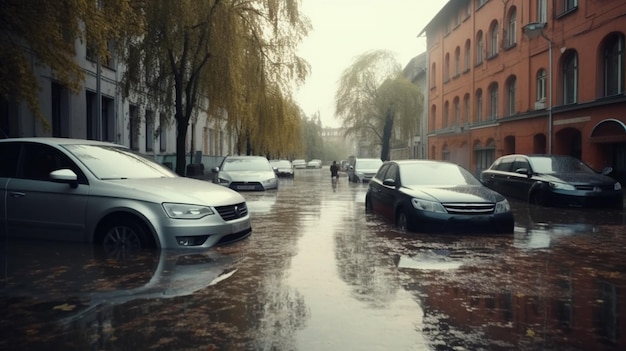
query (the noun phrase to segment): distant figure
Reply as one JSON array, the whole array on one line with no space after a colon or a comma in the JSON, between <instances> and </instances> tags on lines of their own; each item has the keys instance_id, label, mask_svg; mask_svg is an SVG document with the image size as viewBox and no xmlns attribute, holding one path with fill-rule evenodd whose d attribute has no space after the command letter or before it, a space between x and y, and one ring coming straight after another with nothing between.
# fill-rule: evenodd
<instances>
[{"instance_id":1,"label":"distant figure","mask_svg":"<svg viewBox=\"0 0 626 351\"><path fill-rule=\"evenodd\" d=\"M331 181L333 190L335 192L338 179L338 175L339 167L336 162L337 161L333 161L332 165L330 167L331 177Z\"/></svg>"}]
</instances>

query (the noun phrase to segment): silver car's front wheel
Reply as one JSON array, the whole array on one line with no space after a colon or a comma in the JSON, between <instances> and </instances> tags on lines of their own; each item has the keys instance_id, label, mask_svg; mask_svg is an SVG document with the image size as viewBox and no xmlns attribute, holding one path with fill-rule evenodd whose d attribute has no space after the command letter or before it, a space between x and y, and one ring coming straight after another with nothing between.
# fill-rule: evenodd
<instances>
[{"instance_id":1,"label":"silver car's front wheel","mask_svg":"<svg viewBox=\"0 0 626 351\"><path fill-rule=\"evenodd\" d=\"M102 244L104 252L108 258L122 258L133 255L145 247L149 246L148 242L146 238L146 234L141 224L135 220L127 219L111 221L102 229Z\"/></svg>"}]
</instances>

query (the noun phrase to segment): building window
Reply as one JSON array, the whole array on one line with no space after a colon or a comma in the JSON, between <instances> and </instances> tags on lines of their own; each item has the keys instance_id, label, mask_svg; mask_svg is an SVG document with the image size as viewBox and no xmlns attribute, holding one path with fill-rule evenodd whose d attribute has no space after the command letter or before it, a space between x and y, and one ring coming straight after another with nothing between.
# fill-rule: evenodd
<instances>
[{"instance_id":1,"label":"building window","mask_svg":"<svg viewBox=\"0 0 626 351\"><path fill-rule=\"evenodd\" d=\"M158 125L159 137L160 151L164 153L167 149L167 119L165 114L164 113L160 113L159 118L159 127Z\"/></svg>"},{"instance_id":2,"label":"building window","mask_svg":"<svg viewBox=\"0 0 626 351\"><path fill-rule=\"evenodd\" d=\"M489 1L487 0L476 0L476 9L480 8L481 7L486 3Z\"/></svg>"},{"instance_id":3,"label":"building window","mask_svg":"<svg viewBox=\"0 0 626 351\"><path fill-rule=\"evenodd\" d=\"M129 133L130 149L137 151L139 150L139 120L138 107L134 105L129 105Z\"/></svg>"},{"instance_id":4,"label":"building window","mask_svg":"<svg viewBox=\"0 0 626 351\"><path fill-rule=\"evenodd\" d=\"M442 127L445 128L448 126L449 116L449 103L447 100L444 105L444 111Z\"/></svg>"},{"instance_id":5,"label":"building window","mask_svg":"<svg viewBox=\"0 0 626 351\"><path fill-rule=\"evenodd\" d=\"M542 69L538 71L537 76L537 86L536 97L536 101L545 101L546 99L546 89L547 75L546 70Z\"/></svg>"},{"instance_id":6,"label":"building window","mask_svg":"<svg viewBox=\"0 0 626 351\"><path fill-rule=\"evenodd\" d=\"M510 11L508 23L507 36L507 47L511 47L515 45L517 41L517 23L516 16L517 16L515 7L513 7Z\"/></svg>"},{"instance_id":7,"label":"building window","mask_svg":"<svg viewBox=\"0 0 626 351\"><path fill-rule=\"evenodd\" d=\"M611 37L606 43L604 49L604 96L611 96L623 93L624 89L624 35L620 34Z\"/></svg>"},{"instance_id":8,"label":"building window","mask_svg":"<svg viewBox=\"0 0 626 351\"><path fill-rule=\"evenodd\" d=\"M488 57L490 58L496 56L498 53L499 48L498 47L498 36L499 38L498 32L499 30L497 22L494 22L490 30L490 38L488 50L489 50Z\"/></svg>"},{"instance_id":9,"label":"building window","mask_svg":"<svg viewBox=\"0 0 626 351\"><path fill-rule=\"evenodd\" d=\"M470 108L470 95L468 94L467 93L464 97L464 101L465 115L464 122L466 123L470 121L470 113L471 115Z\"/></svg>"},{"instance_id":10,"label":"building window","mask_svg":"<svg viewBox=\"0 0 626 351\"><path fill-rule=\"evenodd\" d=\"M465 55L464 70L465 72L469 71L471 62L471 43L469 39L466 41L465 48Z\"/></svg>"},{"instance_id":11,"label":"building window","mask_svg":"<svg viewBox=\"0 0 626 351\"><path fill-rule=\"evenodd\" d=\"M153 147L155 138L155 129L154 112L152 111L146 110L145 115L145 151L153 151Z\"/></svg>"},{"instance_id":12,"label":"building window","mask_svg":"<svg viewBox=\"0 0 626 351\"><path fill-rule=\"evenodd\" d=\"M455 116L454 125L456 126L460 125L460 117L461 111L459 98L457 97L456 96L454 100Z\"/></svg>"},{"instance_id":13,"label":"building window","mask_svg":"<svg viewBox=\"0 0 626 351\"><path fill-rule=\"evenodd\" d=\"M474 146L475 157L476 163L476 170L477 174L479 174L486 169L494 162L495 158L495 144L493 140L489 140L485 146L481 146L480 143Z\"/></svg>"},{"instance_id":14,"label":"building window","mask_svg":"<svg viewBox=\"0 0 626 351\"><path fill-rule=\"evenodd\" d=\"M430 131L436 130L437 112L437 110L436 105L432 105L431 110L431 112L429 118L429 126L428 126Z\"/></svg>"},{"instance_id":15,"label":"building window","mask_svg":"<svg viewBox=\"0 0 626 351\"><path fill-rule=\"evenodd\" d=\"M492 121L493 120L497 119L498 115L499 102L498 101L499 98L498 93L498 84L493 82L489 89L489 117Z\"/></svg>"},{"instance_id":16,"label":"building window","mask_svg":"<svg viewBox=\"0 0 626 351\"><path fill-rule=\"evenodd\" d=\"M514 76L510 77L507 83L507 110L509 116L514 115L516 112L515 104L516 94L516 78L517 77Z\"/></svg>"},{"instance_id":17,"label":"building window","mask_svg":"<svg viewBox=\"0 0 626 351\"><path fill-rule=\"evenodd\" d=\"M431 83L431 88L435 88L436 86L436 65L434 62L432 65L430 77Z\"/></svg>"},{"instance_id":18,"label":"building window","mask_svg":"<svg viewBox=\"0 0 626 351\"><path fill-rule=\"evenodd\" d=\"M577 102L577 75L578 67L577 52L571 52L565 59L563 62L563 104L571 104Z\"/></svg>"},{"instance_id":19,"label":"building window","mask_svg":"<svg viewBox=\"0 0 626 351\"><path fill-rule=\"evenodd\" d=\"M455 59L454 66L454 75L457 76L460 74L460 49L458 46L455 51L455 56L454 61Z\"/></svg>"},{"instance_id":20,"label":"building window","mask_svg":"<svg viewBox=\"0 0 626 351\"><path fill-rule=\"evenodd\" d=\"M477 122L481 122L483 118L483 107L482 94L482 90L478 89L476 93L476 107L475 121Z\"/></svg>"},{"instance_id":21,"label":"building window","mask_svg":"<svg viewBox=\"0 0 626 351\"><path fill-rule=\"evenodd\" d=\"M547 21L547 0L537 0L537 22L546 23Z\"/></svg>"},{"instance_id":22,"label":"building window","mask_svg":"<svg viewBox=\"0 0 626 351\"><path fill-rule=\"evenodd\" d=\"M483 35L482 31L477 32L476 41L476 63L477 65L482 63L483 61L484 44L483 39Z\"/></svg>"},{"instance_id":23,"label":"building window","mask_svg":"<svg viewBox=\"0 0 626 351\"><path fill-rule=\"evenodd\" d=\"M444 82L445 82L449 81L450 77L449 75L450 71L450 55L448 52L445 57L444 68Z\"/></svg>"}]
</instances>

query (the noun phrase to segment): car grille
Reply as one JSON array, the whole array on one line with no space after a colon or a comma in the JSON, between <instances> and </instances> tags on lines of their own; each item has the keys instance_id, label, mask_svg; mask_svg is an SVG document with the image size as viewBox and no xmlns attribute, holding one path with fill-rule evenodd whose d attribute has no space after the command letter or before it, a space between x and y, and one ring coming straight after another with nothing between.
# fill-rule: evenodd
<instances>
[{"instance_id":1,"label":"car grille","mask_svg":"<svg viewBox=\"0 0 626 351\"><path fill-rule=\"evenodd\" d=\"M248 214L248 210L245 202L234 205L216 207L216 209L224 221L229 221L244 217Z\"/></svg>"},{"instance_id":2,"label":"car grille","mask_svg":"<svg viewBox=\"0 0 626 351\"><path fill-rule=\"evenodd\" d=\"M465 203L447 203L443 205L449 214L479 215L490 214L494 212L495 205L488 203L483 204Z\"/></svg>"}]
</instances>

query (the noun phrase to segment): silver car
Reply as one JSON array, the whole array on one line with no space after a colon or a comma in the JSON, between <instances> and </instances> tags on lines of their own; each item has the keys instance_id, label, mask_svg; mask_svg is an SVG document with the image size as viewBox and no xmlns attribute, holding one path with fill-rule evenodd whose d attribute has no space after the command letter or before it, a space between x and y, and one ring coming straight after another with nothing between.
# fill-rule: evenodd
<instances>
[{"instance_id":1,"label":"silver car","mask_svg":"<svg viewBox=\"0 0 626 351\"><path fill-rule=\"evenodd\" d=\"M204 248L245 238L251 233L251 224L245 199L236 192L205 181L180 177L165 167L129 151L126 147L110 143L75 139L53 138L18 138L0 140L0 231L10 236L88 242L104 246L105 250L135 250L147 247L170 248Z\"/></svg>"},{"instance_id":2,"label":"silver car","mask_svg":"<svg viewBox=\"0 0 626 351\"><path fill-rule=\"evenodd\" d=\"M223 160L221 165L212 169L213 172L217 174L217 183L226 187L229 187L234 190L243 191L261 191L278 188L278 178L268 159L262 156L228 156Z\"/></svg>"}]
</instances>

